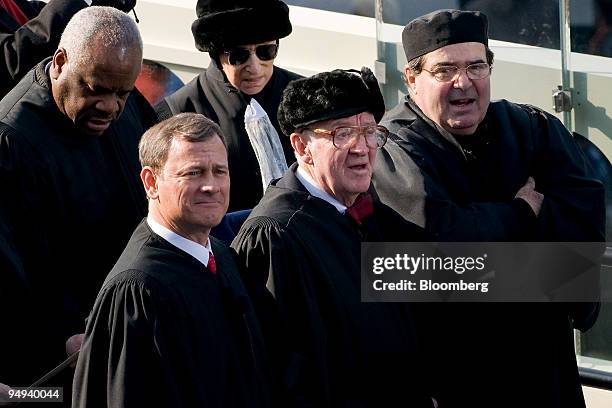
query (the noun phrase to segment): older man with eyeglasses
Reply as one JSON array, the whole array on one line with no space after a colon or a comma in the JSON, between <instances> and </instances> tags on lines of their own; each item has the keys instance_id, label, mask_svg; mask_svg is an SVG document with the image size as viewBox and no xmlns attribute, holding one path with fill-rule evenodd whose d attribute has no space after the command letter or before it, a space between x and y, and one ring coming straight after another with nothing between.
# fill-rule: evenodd
<instances>
[{"instance_id":1,"label":"older man with eyeglasses","mask_svg":"<svg viewBox=\"0 0 612 408\"><path fill-rule=\"evenodd\" d=\"M360 71L335 70L292 82L284 92L278 115L280 124L291 143L297 160L280 180L272 183L241 229L232 245L247 266L246 280L261 321L285 400L282 406L301 407L352 407L431 406L431 401L419 384L416 342L412 317L406 305L394 303L362 303L360 295L360 246L362 241L425 241L425 232L367 194L377 151L387 142L388 130L377 124L384 112L384 103L376 80L369 69Z\"/></svg>"},{"instance_id":2,"label":"older man with eyeglasses","mask_svg":"<svg viewBox=\"0 0 612 408\"><path fill-rule=\"evenodd\" d=\"M479 11L439 10L409 22L404 29L402 40L408 62L404 69L409 95L383 118L382 123L390 129L392 140L384 146L374 172L374 184L382 200L409 220L421 225L439 241L495 242L500 241L602 241L604 222L603 188L593 176L572 136L557 118L535 107L505 101L490 102L490 77L494 53L488 48L487 17ZM572 328L586 330L594 323L598 310L598 303L548 304L516 304L510 305L431 305L428 312L430 327L422 332L436 387L435 396L441 406L460 407L584 407L574 354Z\"/></svg>"},{"instance_id":3,"label":"older man with eyeglasses","mask_svg":"<svg viewBox=\"0 0 612 408\"><path fill-rule=\"evenodd\" d=\"M301 77L294 73L275 66L274 61L279 51L279 40L292 32L288 6L280 0L198 0L196 7L197 18L191 26L196 45L200 51L208 52L211 58L211 64L193 80L158 104L156 110L162 119L184 112L202 113L219 124L227 140L232 186L229 211L253 208L263 195L262 178L265 186L271 177L264 176L269 172L278 177L295 160L288 139L279 136L281 132L276 115L282 92L289 82ZM245 114L250 107L251 116L247 115L247 124L252 116L259 119L264 116L262 129L254 136L245 122ZM265 149L257 144L263 136L268 141ZM281 171L273 172L279 167L276 162L282 162Z\"/></svg>"}]
</instances>

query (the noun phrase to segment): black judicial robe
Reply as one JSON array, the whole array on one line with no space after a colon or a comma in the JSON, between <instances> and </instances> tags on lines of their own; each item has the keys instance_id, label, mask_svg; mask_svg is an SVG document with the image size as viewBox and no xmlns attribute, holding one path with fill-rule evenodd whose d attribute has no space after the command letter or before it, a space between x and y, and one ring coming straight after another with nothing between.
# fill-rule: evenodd
<instances>
[{"instance_id":1,"label":"black judicial robe","mask_svg":"<svg viewBox=\"0 0 612 408\"><path fill-rule=\"evenodd\" d=\"M190 82L158 104L156 109L161 120L182 112L193 112L203 114L218 123L226 139L231 180L230 204L229 211L254 208L263 195L259 165L244 126L244 115L250 100L249 96L243 94L227 82L222 72L212 60L209 66ZM279 137L288 166L296 160L288 137L283 135L277 120L277 112L283 91L290 81L300 78L298 74L274 66L272 77L260 93L253 96L266 112Z\"/></svg>"},{"instance_id":2,"label":"black judicial robe","mask_svg":"<svg viewBox=\"0 0 612 408\"><path fill-rule=\"evenodd\" d=\"M430 406L430 401L420 383L418 359L410 312L406 305L389 303L362 303L360 299L360 242L365 241L422 241L426 239L423 230L411 223L405 222L398 214L376 201L374 214L365 220L362 229L324 200L311 196L295 176L295 163L282 178L272 183L239 232L232 245L248 268L246 279L259 312L266 341L270 341L279 380L289 399L285 406L308 407L411 407ZM276 302L270 302L264 287L267 280Z\"/></svg>"},{"instance_id":3,"label":"black judicial robe","mask_svg":"<svg viewBox=\"0 0 612 408\"><path fill-rule=\"evenodd\" d=\"M0 98L7 94L31 68L44 58L52 55L56 49L63 31L71 17L88 5L82 0L51 0L47 3L40 1L14 0L23 12L30 20L21 27L7 11L0 7L0 47L2 51L2 60L0 64Z\"/></svg>"},{"instance_id":4,"label":"black judicial robe","mask_svg":"<svg viewBox=\"0 0 612 408\"><path fill-rule=\"evenodd\" d=\"M218 271L215 276L195 258L174 246L153 232L145 220L136 229L123 253L106 279L88 321L85 339L75 372L73 400L73 407L170 407L174 408L211 407L225 408L238 407L268 407L262 340L252 307L239 275L233 252L220 241L210 237Z\"/></svg>"},{"instance_id":5,"label":"black judicial robe","mask_svg":"<svg viewBox=\"0 0 612 408\"><path fill-rule=\"evenodd\" d=\"M100 137L88 137L78 132L72 123L57 108L51 94L49 77L43 70L48 59L38 64L0 103L0 183L3 189L0 199L0 217L2 221L0 244L0 265L9 264L9 268L0 270L1 282L10 281L13 286L5 291L12 293L19 287L26 292L23 296L0 299L6 319L14 321L19 329L4 331L0 339L3 349L11 350L0 365L0 381L15 386L28 385L66 358L64 343L71 335L84 332L84 322L102 282L123 249L135 227L146 213L146 198L139 176L138 143L143 132L156 121L155 112L140 94L132 92L119 119Z\"/></svg>"},{"instance_id":6,"label":"black judicial robe","mask_svg":"<svg viewBox=\"0 0 612 408\"><path fill-rule=\"evenodd\" d=\"M410 99L406 98L402 103L386 114L381 123L397 134L381 151L375 165L373 182L382 200L408 219L422 224L441 241L506 241L523 239L557 241L600 241L602 236L604 203L601 183L594 178L581 150L563 124L555 117L532 106L516 104L504 100L492 102L482 124L474 135L458 138L437 131L435 124L425 117ZM537 190L545 195L534 236L526 236L525 231L529 230L534 218L529 206L521 200L513 200L516 193L524 184L529 176L534 176Z\"/></svg>"},{"instance_id":7,"label":"black judicial robe","mask_svg":"<svg viewBox=\"0 0 612 408\"><path fill-rule=\"evenodd\" d=\"M602 185L592 175L579 147L558 119L532 106L515 104L504 100L491 103L484 121L474 135L455 138L442 132L407 98L386 114L381 123L397 134L380 150L375 167L373 183L382 200L408 219L421 224L439 241L493 242L498 241L604 241L604 198ZM419 331L438 391L437 395L441 406L458 407L583 407L584 403L576 366L572 328L586 330L594 324L599 308L599 303L547 304L514 303L510 304L459 304L419 305L418 321L424 325ZM513 197L530 175L535 178L536 190L545 195L540 213L537 218L525 201Z\"/></svg>"}]
</instances>

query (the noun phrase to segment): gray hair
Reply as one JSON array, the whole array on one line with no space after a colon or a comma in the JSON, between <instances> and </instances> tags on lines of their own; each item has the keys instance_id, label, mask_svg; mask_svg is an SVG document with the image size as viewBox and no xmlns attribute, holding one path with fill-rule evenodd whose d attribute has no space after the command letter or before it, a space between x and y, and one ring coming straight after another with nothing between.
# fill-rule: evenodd
<instances>
[{"instance_id":1,"label":"gray hair","mask_svg":"<svg viewBox=\"0 0 612 408\"><path fill-rule=\"evenodd\" d=\"M109 49L118 48L130 49L136 46L142 56L143 44L137 25L127 14L112 7L92 6L83 9L72 17L64 30L59 43L59 48L64 48L69 59L76 64L90 64L92 45Z\"/></svg>"},{"instance_id":2,"label":"gray hair","mask_svg":"<svg viewBox=\"0 0 612 408\"><path fill-rule=\"evenodd\" d=\"M155 173L159 174L165 165L167 160L171 144L174 139L185 140L192 143L205 141L211 139L217 134L224 146L226 145L221 129L217 124L202 114L192 113L180 113L153 126L144 133L139 144L139 157L142 167L148 166L152 168Z\"/></svg>"}]
</instances>

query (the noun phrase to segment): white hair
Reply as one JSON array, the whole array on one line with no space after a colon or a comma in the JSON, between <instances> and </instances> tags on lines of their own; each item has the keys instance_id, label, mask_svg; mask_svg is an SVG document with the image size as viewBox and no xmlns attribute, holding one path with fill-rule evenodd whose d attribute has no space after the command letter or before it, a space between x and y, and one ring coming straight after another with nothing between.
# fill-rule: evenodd
<instances>
[{"instance_id":1,"label":"white hair","mask_svg":"<svg viewBox=\"0 0 612 408\"><path fill-rule=\"evenodd\" d=\"M64 48L70 61L76 65L92 63L90 52L95 48L103 47L109 49L117 48L130 49L137 47L142 56L143 43L137 25L127 14L112 7L92 6L83 9L72 17L66 27L60 39L59 48Z\"/></svg>"}]
</instances>

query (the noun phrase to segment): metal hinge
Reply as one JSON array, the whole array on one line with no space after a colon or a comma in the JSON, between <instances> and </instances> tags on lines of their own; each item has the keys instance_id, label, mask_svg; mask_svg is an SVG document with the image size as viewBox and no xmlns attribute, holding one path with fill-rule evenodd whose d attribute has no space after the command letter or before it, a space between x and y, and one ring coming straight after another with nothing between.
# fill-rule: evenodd
<instances>
[{"instance_id":1,"label":"metal hinge","mask_svg":"<svg viewBox=\"0 0 612 408\"><path fill-rule=\"evenodd\" d=\"M558 85L556 90L553 90L553 108L555 112L568 112L572 110L572 93L571 89L565 91L562 86Z\"/></svg>"}]
</instances>

